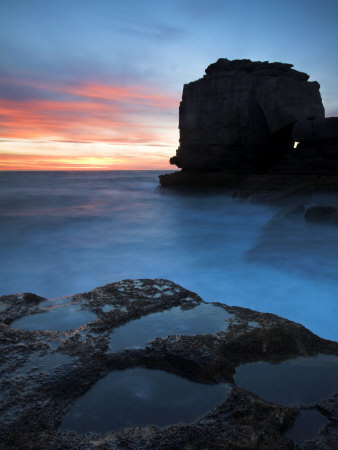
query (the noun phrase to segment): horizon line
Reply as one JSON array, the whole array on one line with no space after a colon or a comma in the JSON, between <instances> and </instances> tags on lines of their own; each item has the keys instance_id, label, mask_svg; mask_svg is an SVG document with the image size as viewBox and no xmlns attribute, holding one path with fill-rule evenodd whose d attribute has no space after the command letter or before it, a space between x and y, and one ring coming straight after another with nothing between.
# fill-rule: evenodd
<instances>
[{"instance_id":1,"label":"horizon line","mask_svg":"<svg viewBox=\"0 0 338 450\"><path fill-rule=\"evenodd\" d=\"M101 172L122 171L175 171L175 169L163 169L157 168L137 169L127 168L125 169L0 169L0 173L5 172ZM176 169L177 172L180 169Z\"/></svg>"}]
</instances>

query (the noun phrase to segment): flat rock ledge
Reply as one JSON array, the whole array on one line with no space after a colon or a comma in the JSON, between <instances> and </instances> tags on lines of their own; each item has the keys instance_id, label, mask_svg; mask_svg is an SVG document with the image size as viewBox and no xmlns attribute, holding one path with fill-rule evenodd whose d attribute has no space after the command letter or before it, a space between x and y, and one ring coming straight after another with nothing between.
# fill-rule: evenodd
<instances>
[{"instance_id":1,"label":"flat rock ledge","mask_svg":"<svg viewBox=\"0 0 338 450\"><path fill-rule=\"evenodd\" d=\"M234 373L239 365L254 361L276 362L321 354L338 356L338 343L322 339L300 325L274 315L217 303L213 303L230 315L226 330L208 334L174 335L155 339L140 348L130 348L114 353L109 348L109 337L112 331L134 320L176 307L186 311L205 304L199 296L167 280L159 279L142 279L117 282L87 292L62 299L64 302L96 315L96 319L69 331L32 331L13 328L11 324L18 319L45 312L46 299L27 293L0 297L0 365L0 448L9 449L191 449L329 449L338 448L337 420L338 393L311 405L285 406L267 401L235 384ZM74 402L110 372L136 367L163 370L196 382L211 384L222 382L229 383L231 390L226 400L192 423L172 425L162 428L154 426L126 428L102 434L87 433L81 434L59 428L62 419ZM313 439L300 446L284 433L292 427L295 419L302 408L316 409L327 417L327 423ZM27 363L38 351L44 358L62 354L65 359L55 368L27 367Z\"/></svg>"}]
</instances>

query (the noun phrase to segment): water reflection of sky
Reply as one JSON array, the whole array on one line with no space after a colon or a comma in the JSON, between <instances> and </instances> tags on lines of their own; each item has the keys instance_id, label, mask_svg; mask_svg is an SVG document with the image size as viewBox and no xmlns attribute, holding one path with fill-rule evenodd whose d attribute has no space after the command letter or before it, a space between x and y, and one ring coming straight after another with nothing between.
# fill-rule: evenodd
<instances>
[{"instance_id":1,"label":"water reflection of sky","mask_svg":"<svg viewBox=\"0 0 338 450\"><path fill-rule=\"evenodd\" d=\"M99 381L81 397L77 399L75 403L63 418L60 428L81 433L90 432L104 433L126 427L156 425L160 427L181 422L189 423L195 420L224 401L231 389L226 383L211 385L196 383L175 375L162 371L136 368L123 371L113 371Z\"/></svg>"},{"instance_id":2,"label":"water reflection of sky","mask_svg":"<svg viewBox=\"0 0 338 450\"><path fill-rule=\"evenodd\" d=\"M225 195L188 195L156 190L158 172L77 172L0 173L0 243L2 254L0 265L0 278L1 294L30 291L42 296L53 297L83 292L104 284L128 278L167 278L196 292L208 301L217 301L275 313L301 323L323 337L338 339L338 332L336 327L338 287L336 272L338 253L338 228L310 228L305 226L279 230L271 237L267 248L258 247L264 258L248 258L247 252L262 242L261 228L277 209L272 207L239 202Z\"/></svg>"},{"instance_id":3,"label":"water reflection of sky","mask_svg":"<svg viewBox=\"0 0 338 450\"><path fill-rule=\"evenodd\" d=\"M46 308L45 312L38 313L25 316L14 321L10 326L17 329L51 331L65 331L75 329L97 318L95 314L88 310L80 309L79 305L74 305L70 304L66 305L57 305Z\"/></svg>"},{"instance_id":4,"label":"water reflection of sky","mask_svg":"<svg viewBox=\"0 0 338 450\"><path fill-rule=\"evenodd\" d=\"M127 348L140 348L144 346L149 342L156 338L164 338L170 335L190 335L214 333L221 331L226 331L228 324L228 319L232 316L223 309L223 308L208 304L201 304L191 309L182 309L178 306L165 311L151 314L129 322L122 326L115 329L111 334L109 347L111 351L116 352L124 350Z\"/></svg>"},{"instance_id":5,"label":"water reflection of sky","mask_svg":"<svg viewBox=\"0 0 338 450\"><path fill-rule=\"evenodd\" d=\"M318 410L312 409L308 410L302 410L299 415L295 419L294 426L289 430L285 434L291 438L295 442L301 445L307 440L315 438L319 433L321 429L328 421L327 417L321 414Z\"/></svg>"},{"instance_id":6,"label":"water reflection of sky","mask_svg":"<svg viewBox=\"0 0 338 450\"><path fill-rule=\"evenodd\" d=\"M290 406L301 403L311 404L321 401L337 391L338 387L338 357L333 355L320 354L312 357L299 357L278 363L270 363L262 361L243 364L237 367L234 377L235 383L240 387L255 393L268 401Z\"/></svg>"}]
</instances>

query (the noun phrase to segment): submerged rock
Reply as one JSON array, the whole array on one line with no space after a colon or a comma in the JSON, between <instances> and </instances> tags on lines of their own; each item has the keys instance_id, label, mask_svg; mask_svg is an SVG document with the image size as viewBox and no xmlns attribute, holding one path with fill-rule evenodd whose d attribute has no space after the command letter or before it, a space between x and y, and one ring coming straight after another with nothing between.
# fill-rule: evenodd
<instances>
[{"instance_id":1,"label":"submerged rock","mask_svg":"<svg viewBox=\"0 0 338 450\"><path fill-rule=\"evenodd\" d=\"M291 272L295 271L312 279L337 279L338 250L337 231L333 220L335 207L331 207L317 210L318 206L310 206L306 208L301 204L295 205L289 200L290 205L277 212L263 226L252 248L246 251L243 257L246 261L270 268L274 267L283 272ZM323 197L307 199L308 204L321 202ZM309 212L313 214L311 222L307 220ZM334 203L334 197L329 199ZM324 233L326 239L321 239Z\"/></svg>"},{"instance_id":2,"label":"submerged rock","mask_svg":"<svg viewBox=\"0 0 338 450\"><path fill-rule=\"evenodd\" d=\"M1 360L0 369L0 436L2 448L31 449L97 448L164 449L199 448L293 449L293 440L286 435L299 411L304 409L304 395L293 384L292 393L301 404L289 405L261 398L255 393L236 385L236 371L247 364L261 361L276 363L302 361L310 379L312 362L319 356L320 361L338 362L338 343L322 339L298 324L272 315L217 303L206 303L197 295L167 280L159 279L153 280L145 279L116 282L81 294L61 299L34 302L34 308L27 308L23 301L20 312L16 295L0 297L0 303L7 306L1 310L0 335ZM74 319L74 328L57 330L15 329L11 326L20 316L33 321L53 311L52 307L61 309L67 305L91 312L90 322L78 326ZM337 413L337 394L326 400L319 395L317 407L325 412L328 419L324 428L311 434L313 448L333 448L338 442L334 427ZM124 336L124 326L132 339L117 344L113 341ZM330 386L338 392L338 381L331 377ZM325 385L326 371L321 370L321 382ZM144 324L148 333L141 332ZM262 370L262 376L270 376Z\"/></svg>"},{"instance_id":3,"label":"submerged rock","mask_svg":"<svg viewBox=\"0 0 338 450\"><path fill-rule=\"evenodd\" d=\"M307 209L305 213L305 219L307 222L318 223L334 224L338 223L338 214L337 209L331 206L325 206L319 205L321 206L312 206Z\"/></svg>"}]
</instances>

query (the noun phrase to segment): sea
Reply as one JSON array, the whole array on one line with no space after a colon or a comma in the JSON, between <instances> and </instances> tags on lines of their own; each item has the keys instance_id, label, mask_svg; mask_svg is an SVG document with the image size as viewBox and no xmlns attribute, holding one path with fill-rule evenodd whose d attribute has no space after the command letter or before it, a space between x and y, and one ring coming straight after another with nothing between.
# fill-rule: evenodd
<instances>
[{"instance_id":1,"label":"sea","mask_svg":"<svg viewBox=\"0 0 338 450\"><path fill-rule=\"evenodd\" d=\"M165 171L132 171L38 172L0 172L0 295L25 292L32 292L43 297L54 298L87 291L99 286L125 279L166 278L198 294L207 302L215 301L276 314L302 324L321 337L338 341L338 227L308 224L297 216L282 226L266 225L281 207L233 198L232 193L184 191L159 187L158 176ZM335 199L330 194L308 200L308 204L331 203Z\"/></svg>"}]
</instances>

